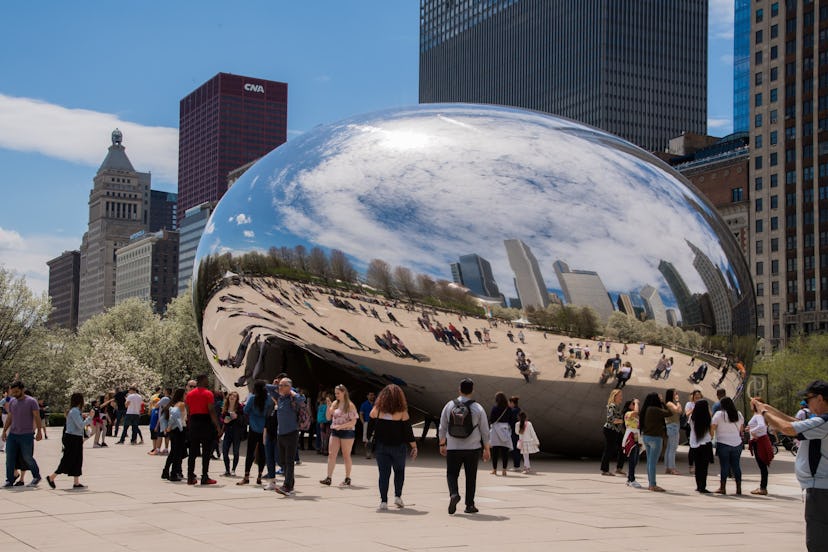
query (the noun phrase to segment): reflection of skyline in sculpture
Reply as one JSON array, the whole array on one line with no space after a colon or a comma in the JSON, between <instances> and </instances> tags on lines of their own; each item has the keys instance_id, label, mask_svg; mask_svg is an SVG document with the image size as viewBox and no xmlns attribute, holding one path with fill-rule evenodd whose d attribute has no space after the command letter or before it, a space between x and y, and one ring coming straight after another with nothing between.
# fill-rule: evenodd
<instances>
[{"instance_id":1,"label":"reflection of skyline in sculpture","mask_svg":"<svg viewBox=\"0 0 828 552\"><path fill-rule=\"evenodd\" d=\"M567 303L574 306L586 306L594 309L602 321L606 322L614 310L610 296L599 275L595 271L579 270L571 270L567 263L561 260L556 260L553 265L558 280Z\"/></svg>"},{"instance_id":2,"label":"reflection of skyline in sculpture","mask_svg":"<svg viewBox=\"0 0 828 552\"><path fill-rule=\"evenodd\" d=\"M659 264L659 270L667 283L677 303L681 316L682 326L687 329L695 329L703 322L700 307L697 298L692 295L685 282L672 263L662 259Z\"/></svg>"},{"instance_id":3,"label":"reflection of skyline in sculpture","mask_svg":"<svg viewBox=\"0 0 828 552\"><path fill-rule=\"evenodd\" d=\"M459 262L450 264L453 281L466 287L476 296L487 299L495 299L504 302L493 275L491 264L485 259L476 254L468 254L459 257Z\"/></svg>"},{"instance_id":4,"label":"reflection of skyline in sculpture","mask_svg":"<svg viewBox=\"0 0 828 552\"><path fill-rule=\"evenodd\" d=\"M504 243L510 265L515 276L515 287L523 309L530 307L545 309L549 304L548 292L536 258L529 247L523 241L516 239L506 239Z\"/></svg>"},{"instance_id":5,"label":"reflection of skyline in sculpture","mask_svg":"<svg viewBox=\"0 0 828 552\"><path fill-rule=\"evenodd\" d=\"M707 289L713 312L715 323L715 333L721 335L731 335L732 329L733 304L724 277L708 257L694 244L687 240L687 244L695 255L693 265L702 279Z\"/></svg>"},{"instance_id":6,"label":"reflection of skyline in sculpture","mask_svg":"<svg viewBox=\"0 0 828 552\"><path fill-rule=\"evenodd\" d=\"M458 277L466 278L457 256L475 253L487 261L500 292L513 297L512 278L525 308L549 306L555 281L544 282L540 266L548 271L556 259L568 259L599 274L606 289L630 296L624 308L638 312L643 302L637 292L647 282L660 289L666 307L676 306L657 267L661 259L674 264L692 294L707 302L704 282L693 266L694 255L684 240L697 244L720 270L735 274L734 295L752 305L750 273L725 223L683 177L645 152L600 131L556 117L504 107L432 104L379 112L312 129L268 154L236 182L216 208L197 250L194 294L197 320L216 375L229 389L244 375L265 377L284 366L298 386L313 389L344 383L359 397L392 381L403 386L412 412L418 417L437 416L463 376L473 377L479 397L492 397L496 391L517 395L537 422L544 448L573 455L600 452L602 435L570 423L581 412L591 428L603 423L607 393L597 385L605 358L591 358L573 379L565 379L554 347L567 334L584 345L587 329L571 324L566 328L522 328L526 343L510 342L507 324L487 318L469 288L447 282L449 265L456 262ZM657 348L633 360L635 373L626 390L639 396L671 385L685 392L691 388L684 375L689 358L677 362L670 382L652 382L647 375ZM541 373L528 384L513 364L518 345ZM538 316L558 326L560 317Z\"/></svg>"},{"instance_id":7,"label":"reflection of skyline in sculpture","mask_svg":"<svg viewBox=\"0 0 828 552\"><path fill-rule=\"evenodd\" d=\"M616 303L619 311L627 315L636 317L635 311L629 295L624 293L618 295Z\"/></svg>"},{"instance_id":8,"label":"reflection of skyline in sculpture","mask_svg":"<svg viewBox=\"0 0 828 552\"><path fill-rule=\"evenodd\" d=\"M678 314L676 309L670 308L666 309L667 321L669 326L675 327L679 326L679 321Z\"/></svg>"},{"instance_id":9,"label":"reflection of skyline in sculpture","mask_svg":"<svg viewBox=\"0 0 828 552\"><path fill-rule=\"evenodd\" d=\"M660 295L657 289L651 285L647 284L640 289L640 294L643 300L648 319L652 319L658 324L664 326L668 325L667 315L666 310Z\"/></svg>"}]
</instances>

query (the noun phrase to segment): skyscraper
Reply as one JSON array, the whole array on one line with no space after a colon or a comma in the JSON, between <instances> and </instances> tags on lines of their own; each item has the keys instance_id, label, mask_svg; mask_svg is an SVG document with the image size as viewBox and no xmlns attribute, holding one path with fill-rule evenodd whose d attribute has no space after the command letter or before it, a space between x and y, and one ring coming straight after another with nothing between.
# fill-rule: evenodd
<instances>
[{"instance_id":1,"label":"skyscraper","mask_svg":"<svg viewBox=\"0 0 828 552\"><path fill-rule=\"evenodd\" d=\"M661 259L658 268L668 285L677 303L681 316L683 326L692 329L702 323L702 315L700 306L698 302L698 298L691 293L684 280L673 264Z\"/></svg>"},{"instance_id":2,"label":"skyscraper","mask_svg":"<svg viewBox=\"0 0 828 552\"><path fill-rule=\"evenodd\" d=\"M752 275L755 283L758 334L774 347L784 346L791 336L828 330L828 208L828 162L828 43L825 26L828 21L828 6L825 2L756 0L750 3L750 125L751 137L750 182L752 189L750 243L752 254Z\"/></svg>"},{"instance_id":3,"label":"skyscraper","mask_svg":"<svg viewBox=\"0 0 828 552\"><path fill-rule=\"evenodd\" d=\"M230 171L264 155L287 140L287 84L237 75L219 73L180 101L179 143L178 216L180 220L187 209L209 201L217 202L227 189L228 175Z\"/></svg>"},{"instance_id":4,"label":"skyscraper","mask_svg":"<svg viewBox=\"0 0 828 552\"><path fill-rule=\"evenodd\" d=\"M506 239L504 243L510 265L515 276L515 285L522 308L533 307L539 309L545 308L549 303L548 292L536 258L529 247L519 239Z\"/></svg>"},{"instance_id":5,"label":"skyscraper","mask_svg":"<svg viewBox=\"0 0 828 552\"><path fill-rule=\"evenodd\" d=\"M595 271L571 270L566 262L558 260L553 264L555 272L567 303L576 306L588 306L594 309L603 321L607 320L614 310L611 299L599 275Z\"/></svg>"},{"instance_id":6,"label":"skyscraper","mask_svg":"<svg viewBox=\"0 0 828 552\"><path fill-rule=\"evenodd\" d=\"M735 0L734 5L735 12L734 16L733 93L733 132L747 132L749 128L750 105L749 101L750 85L750 64L751 38L750 34L751 0Z\"/></svg>"},{"instance_id":7,"label":"skyscraper","mask_svg":"<svg viewBox=\"0 0 828 552\"><path fill-rule=\"evenodd\" d=\"M93 180L93 188L90 193L88 231L84 234L80 251L80 270L78 323L81 324L94 315L115 304L115 253L118 248L128 243L132 235L147 228L151 177L149 173L136 172L125 152L122 133L117 129L112 134L112 142L107 155Z\"/></svg>"},{"instance_id":8,"label":"skyscraper","mask_svg":"<svg viewBox=\"0 0 828 552\"><path fill-rule=\"evenodd\" d=\"M169 302L177 295L179 233L175 231L161 230L154 233L140 232L133 236L129 243L119 248L116 254L116 266L117 270L115 303L134 297L151 301L156 313L164 313Z\"/></svg>"},{"instance_id":9,"label":"skyscraper","mask_svg":"<svg viewBox=\"0 0 828 552\"><path fill-rule=\"evenodd\" d=\"M640 291L640 295L644 301L645 308L648 318L653 320L658 324L664 326L668 325L667 312L660 295L656 288L648 284L642 287Z\"/></svg>"},{"instance_id":10,"label":"skyscraper","mask_svg":"<svg viewBox=\"0 0 828 552\"><path fill-rule=\"evenodd\" d=\"M191 208L186 211L180 225L178 271L178 294L184 293L191 284L192 280L195 257L199 243L210 216L215 206L215 202L207 202Z\"/></svg>"},{"instance_id":11,"label":"skyscraper","mask_svg":"<svg viewBox=\"0 0 828 552\"><path fill-rule=\"evenodd\" d=\"M500 298L501 294L495 281L489 261L476 254L461 255L458 263L451 263L452 276L454 281L468 288L474 294L481 297L492 298Z\"/></svg>"},{"instance_id":12,"label":"skyscraper","mask_svg":"<svg viewBox=\"0 0 828 552\"><path fill-rule=\"evenodd\" d=\"M648 150L663 150L670 139L684 131L706 133L707 41L707 0L492 0L484 2L458 2L442 0L421 0L419 102L468 102L510 105L566 116L614 133Z\"/></svg>"},{"instance_id":13,"label":"skyscraper","mask_svg":"<svg viewBox=\"0 0 828 552\"><path fill-rule=\"evenodd\" d=\"M162 230L176 230L178 227L177 204L177 194L173 193L156 190L151 190L150 195L149 224L148 232L156 232Z\"/></svg>"},{"instance_id":14,"label":"skyscraper","mask_svg":"<svg viewBox=\"0 0 828 552\"><path fill-rule=\"evenodd\" d=\"M721 273L706 254L691 242L686 242L695 255L693 265L706 287L713 313L713 319L715 323L715 333L721 335L731 335L733 319L733 300L730 290Z\"/></svg>"},{"instance_id":15,"label":"skyscraper","mask_svg":"<svg viewBox=\"0 0 828 552\"><path fill-rule=\"evenodd\" d=\"M80 275L80 251L65 251L59 256L47 262L49 269L49 295L52 306L52 310L49 315L47 323L49 327L61 327L72 330L76 330L78 323L79 283Z\"/></svg>"}]
</instances>

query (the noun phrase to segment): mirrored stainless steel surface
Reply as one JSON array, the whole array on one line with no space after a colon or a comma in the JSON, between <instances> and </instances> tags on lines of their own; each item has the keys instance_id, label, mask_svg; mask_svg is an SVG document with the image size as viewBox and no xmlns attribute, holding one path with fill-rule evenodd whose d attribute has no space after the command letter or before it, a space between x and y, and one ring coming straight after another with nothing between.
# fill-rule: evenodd
<instances>
[{"instance_id":1,"label":"mirrored stainless steel surface","mask_svg":"<svg viewBox=\"0 0 828 552\"><path fill-rule=\"evenodd\" d=\"M314 129L281 146L251 167L227 192L212 215L196 255L194 294L204 345L216 374L225 386L245 388L256 378L271 379L282 370L315 394L318 386L344 382L359 393L393 382L403 386L413 410L436 418L464 375L475 379L477 399L489 409L496 391L518 396L540 435L543 450L585 455L600 450L604 408L611 386L599 387L598 380L608 355L597 350L597 340L563 335L572 328L511 325L488 317L495 305L520 305L522 318L537 320L537 311L555 312L557 302L591 309L601 326L621 308L665 326L672 321L718 339L726 353L735 353L749 370L755 333L755 304L748 268L729 230L713 208L683 177L649 154L620 139L575 122L535 112L493 106L432 104L368 114ZM676 358L669 382L649 379L662 350L653 344L641 354L635 342L623 359L633 364L633 376L624 391L628 398L671 387L691 389L689 355L668 347L664 354ZM590 360L581 359L576 378L566 378L556 350L560 342L593 350ZM516 367L516 349L521 348L539 372L527 378ZM713 367L700 388L709 396L720 373ZM732 391L740 383L733 369L723 383ZM610 357L622 352L622 343L613 343Z\"/></svg>"}]
</instances>

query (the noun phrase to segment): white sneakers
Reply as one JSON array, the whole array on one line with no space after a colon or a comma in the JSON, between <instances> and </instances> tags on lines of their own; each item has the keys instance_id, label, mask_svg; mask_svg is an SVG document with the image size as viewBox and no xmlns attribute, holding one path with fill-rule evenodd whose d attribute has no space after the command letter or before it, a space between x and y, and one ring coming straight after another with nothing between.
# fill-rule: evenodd
<instances>
[{"instance_id":1,"label":"white sneakers","mask_svg":"<svg viewBox=\"0 0 828 552\"><path fill-rule=\"evenodd\" d=\"M640 484L636 481L627 481L626 484L626 486L631 487L638 489L642 488Z\"/></svg>"},{"instance_id":2,"label":"white sneakers","mask_svg":"<svg viewBox=\"0 0 828 552\"><path fill-rule=\"evenodd\" d=\"M383 511L388 509L388 505L387 502L381 502L379 505L378 510Z\"/></svg>"},{"instance_id":3,"label":"white sneakers","mask_svg":"<svg viewBox=\"0 0 828 552\"><path fill-rule=\"evenodd\" d=\"M404 503L401 497L395 497L394 502L397 508L404 508Z\"/></svg>"}]
</instances>

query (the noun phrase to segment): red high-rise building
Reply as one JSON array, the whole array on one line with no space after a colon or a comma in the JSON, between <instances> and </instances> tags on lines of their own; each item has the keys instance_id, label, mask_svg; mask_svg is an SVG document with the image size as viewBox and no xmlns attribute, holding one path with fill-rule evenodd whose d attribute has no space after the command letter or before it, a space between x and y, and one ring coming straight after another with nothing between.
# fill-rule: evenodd
<instances>
[{"instance_id":1,"label":"red high-rise building","mask_svg":"<svg viewBox=\"0 0 828 552\"><path fill-rule=\"evenodd\" d=\"M180 101L179 145L178 212L179 221L188 208L210 201L218 201L227 190L228 172L260 157L287 141L287 84L226 73L219 73Z\"/></svg>"}]
</instances>

